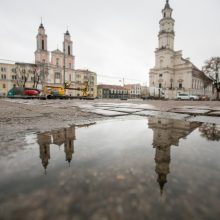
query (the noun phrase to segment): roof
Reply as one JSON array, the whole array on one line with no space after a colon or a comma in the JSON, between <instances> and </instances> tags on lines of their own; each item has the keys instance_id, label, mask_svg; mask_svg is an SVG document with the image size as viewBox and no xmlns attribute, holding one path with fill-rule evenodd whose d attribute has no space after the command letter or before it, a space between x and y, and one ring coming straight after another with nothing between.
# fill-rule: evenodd
<instances>
[{"instance_id":1,"label":"roof","mask_svg":"<svg viewBox=\"0 0 220 220\"><path fill-rule=\"evenodd\" d=\"M187 63L191 64L192 66L193 71L193 75L196 77L200 77L203 78L203 79L211 82L212 80L202 71L192 63L189 59L181 58L181 59Z\"/></svg>"},{"instance_id":2,"label":"roof","mask_svg":"<svg viewBox=\"0 0 220 220\"><path fill-rule=\"evenodd\" d=\"M117 85L112 85L104 84L100 84L99 86L98 84L98 89L107 89L122 90L127 90L125 87Z\"/></svg>"},{"instance_id":3,"label":"roof","mask_svg":"<svg viewBox=\"0 0 220 220\"><path fill-rule=\"evenodd\" d=\"M87 69L76 69L75 72L78 73L76 72L81 72L91 74L96 74L96 73Z\"/></svg>"},{"instance_id":4,"label":"roof","mask_svg":"<svg viewBox=\"0 0 220 220\"><path fill-rule=\"evenodd\" d=\"M68 30L67 30L65 34L66 35L70 36L70 34Z\"/></svg>"},{"instance_id":5,"label":"roof","mask_svg":"<svg viewBox=\"0 0 220 220\"><path fill-rule=\"evenodd\" d=\"M125 87L131 87L140 86L142 85L138 83L136 84L127 84L123 86Z\"/></svg>"},{"instance_id":6,"label":"roof","mask_svg":"<svg viewBox=\"0 0 220 220\"><path fill-rule=\"evenodd\" d=\"M44 27L42 23L41 23L39 27L40 28L44 29Z\"/></svg>"},{"instance_id":7,"label":"roof","mask_svg":"<svg viewBox=\"0 0 220 220\"><path fill-rule=\"evenodd\" d=\"M36 64L34 63L29 63L19 62L14 63L17 65L31 66L36 66Z\"/></svg>"},{"instance_id":8,"label":"roof","mask_svg":"<svg viewBox=\"0 0 220 220\"><path fill-rule=\"evenodd\" d=\"M57 49L51 52L52 53L63 53L61 50Z\"/></svg>"}]
</instances>

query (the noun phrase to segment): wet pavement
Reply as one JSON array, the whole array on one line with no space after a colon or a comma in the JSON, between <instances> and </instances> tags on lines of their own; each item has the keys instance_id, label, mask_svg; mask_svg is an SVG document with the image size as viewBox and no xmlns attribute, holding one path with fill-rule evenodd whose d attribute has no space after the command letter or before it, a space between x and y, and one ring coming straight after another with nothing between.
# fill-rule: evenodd
<instances>
[{"instance_id":1,"label":"wet pavement","mask_svg":"<svg viewBox=\"0 0 220 220\"><path fill-rule=\"evenodd\" d=\"M114 108L119 108L120 112L125 108L125 116L121 116L89 125L79 126L72 125L61 129L57 129L41 133L25 132L25 146L7 156L0 156L1 177L0 182L0 219L19 219L26 220L33 219L108 220L158 219L169 220L175 219L216 220L220 217L220 191L219 187L220 177L220 162L219 158L220 152L220 123L202 123L207 116L200 115L193 117L187 114L180 114L169 112L162 115L151 106L114 105L113 111L111 104L94 106L88 105L83 107L86 111L97 110L103 111L106 106L108 111L117 112ZM137 109L137 111L128 111L128 109ZM195 121L196 117L204 117ZM173 117L180 120L170 119Z\"/></svg>"}]
</instances>

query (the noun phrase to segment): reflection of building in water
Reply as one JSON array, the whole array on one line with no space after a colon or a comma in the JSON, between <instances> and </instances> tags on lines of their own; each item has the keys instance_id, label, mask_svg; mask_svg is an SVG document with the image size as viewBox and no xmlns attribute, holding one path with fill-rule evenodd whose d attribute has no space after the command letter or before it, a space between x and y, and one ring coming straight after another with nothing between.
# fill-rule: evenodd
<instances>
[{"instance_id":1,"label":"reflection of building in water","mask_svg":"<svg viewBox=\"0 0 220 220\"><path fill-rule=\"evenodd\" d=\"M74 152L74 148L75 132L75 127L69 127L71 128L66 128L64 134L65 132L65 138L64 149L66 156L66 161L68 161L70 163L72 159L72 155Z\"/></svg>"},{"instance_id":2,"label":"reflection of building in water","mask_svg":"<svg viewBox=\"0 0 220 220\"><path fill-rule=\"evenodd\" d=\"M53 131L40 134L38 134L37 139L38 137L38 142L40 150L40 159L41 157L43 167L46 169L49 163L50 155L50 144L54 144L60 146L64 144L64 151L66 155L66 161L68 161L70 163L72 159L72 155L74 152L75 129L75 126L71 126L71 127Z\"/></svg>"},{"instance_id":3,"label":"reflection of building in water","mask_svg":"<svg viewBox=\"0 0 220 220\"><path fill-rule=\"evenodd\" d=\"M49 163L50 155L50 151L51 137L49 132L45 132L47 133L40 134L37 136L38 140L38 142L40 149L40 157L42 161L42 164L46 171L46 169Z\"/></svg>"},{"instance_id":4,"label":"reflection of building in water","mask_svg":"<svg viewBox=\"0 0 220 220\"><path fill-rule=\"evenodd\" d=\"M161 192L162 194L165 183L167 182L167 175L168 175L170 171L169 167L171 158L170 159L171 151L171 146L174 145L178 146L180 138L184 138L188 135L196 128L200 125L200 123L183 121L178 120L166 119L153 118L149 118L148 123L149 129L150 127L153 131L153 147L156 148L155 158L156 166L155 170L158 175L158 179L157 180L160 186Z\"/></svg>"}]
</instances>

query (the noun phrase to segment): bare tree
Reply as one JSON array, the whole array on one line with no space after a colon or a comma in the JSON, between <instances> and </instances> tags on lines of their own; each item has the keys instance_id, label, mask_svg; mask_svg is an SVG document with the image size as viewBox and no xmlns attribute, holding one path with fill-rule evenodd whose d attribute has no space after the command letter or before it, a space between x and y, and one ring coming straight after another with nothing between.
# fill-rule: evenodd
<instances>
[{"instance_id":1,"label":"bare tree","mask_svg":"<svg viewBox=\"0 0 220 220\"><path fill-rule=\"evenodd\" d=\"M220 86L220 57L213 57L209 59L210 60L205 61L205 64L203 68L204 73L213 80L214 84L214 88L216 89L217 95L217 100L219 100Z\"/></svg>"},{"instance_id":2,"label":"bare tree","mask_svg":"<svg viewBox=\"0 0 220 220\"><path fill-rule=\"evenodd\" d=\"M201 131L201 136L206 138L207 140L216 141L220 141L220 126L219 126L215 124L206 124L206 123L202 125L199 129L200 133Z\"/></svg>"},{"instance_id":3,"label":"bare tree","mask_svg":"<svg viewBox=\"0 0 220 220\"><path fill-rule=\"evenodd\" d=\"M29 73L28 67L27 65L18 63L17 65L16 63L16 71L17 75L16 77L17 81L17 85L20 87L25 87L26 85L26 83L28 80L30 72Z\"/></svg>"},{"instance_id":4,"label":"bare tree","mask_svg":"<svg viewBox=\"0 0 220 220\"><path fill-rule=\"evenodd\" d=\"M33 82L34 80L33 84L33 88L37 89L38 85L41 81L41 77L39 76L41 76L40 72L40 68L36 66L34 66L33 69Z\"/></svg>"}]
</instances>

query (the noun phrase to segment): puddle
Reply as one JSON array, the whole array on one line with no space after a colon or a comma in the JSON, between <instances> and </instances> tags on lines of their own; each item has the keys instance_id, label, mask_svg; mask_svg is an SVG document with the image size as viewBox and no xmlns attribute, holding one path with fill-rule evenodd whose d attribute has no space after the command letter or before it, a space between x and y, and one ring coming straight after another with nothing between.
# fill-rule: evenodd
<instances>
[{"instance_id":1,"label":"puddle","mask_svg":"<svg viewBox=\"0 0 220 220\"><path fill-rule=\"evenodd\" d=\"M73 126L40 134L27 134L25 148L8 157L1 157L0 162L1 171L0 186L0 219L90 219L94 220L141 219L219 219L220 213L220 192L219 188L220 176L220 162L219 158L220 152L220 126L213 124L205 124L180 120L164 119L151 117L147 119L141 118L114 119L105 121L86 127Z\"/></svg>"}]
</instances>

